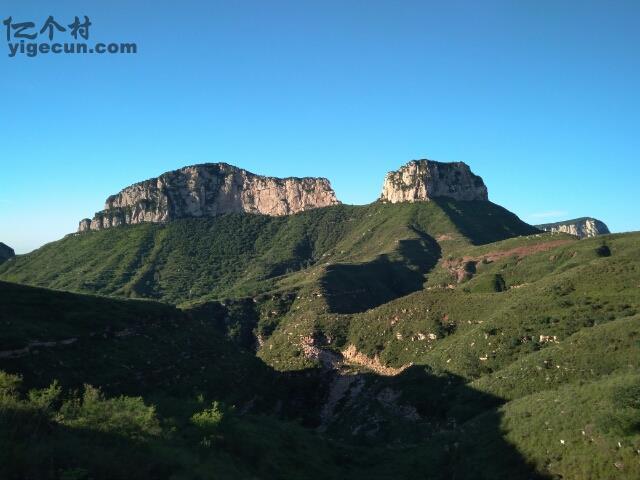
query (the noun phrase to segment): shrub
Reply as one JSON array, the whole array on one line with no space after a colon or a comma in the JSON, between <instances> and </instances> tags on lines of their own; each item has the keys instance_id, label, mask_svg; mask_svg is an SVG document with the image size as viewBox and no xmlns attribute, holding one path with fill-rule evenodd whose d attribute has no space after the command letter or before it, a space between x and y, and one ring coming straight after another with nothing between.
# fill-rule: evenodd
<instances>
[{"instance_id":1,"label":"shrub","mask_svg":"<svg viewBox=\"0 0 640 480\"><path fill-rule=\"evenodd\" d=\"M15 393L17 389L20 385L22 380L20 376L7 373L3 371L0 371L0 394L11 394Z\"/></svg>"},{"instance_id":2,"label":"shrub","mask_svg":"<svg viewBox=\"0 0 640 480\"><path fill-rule=\"evenodd\" d=\"M635 384L637 385L626 386L618 388L615 392L613 396L613 402L616 407L621 408L625 408L640 409L640 384Z\"/></svg>"},{"instance_id":3,"label":"shrub","mask_svg":"<svg viewBox=\"0 0 640 480\"><path fill-rule=\"evenodd\" d=\"M61 388L58 382L55 380L49 387L38 390L31 390L28 395L28 399L33 406L43 411L50 412L58 405L61 393Z\"/></svg>"},{"instance_id":4,"label":"shrub","mask_svg":"<svg viewBox=\"0 0 640 480\"><path fill-rule=\"evenodd\" d=\"M106 432L138 440L160 434L160 428L154 407L145 405L142 397L130 397L122 396L106 400L100 390L89 385L85 385L82 399L73 399L64 403L60 411L58 420L62 423L74 427L80 427L102 432Z\"/></svg>"},{"instance_id":5,"label":"shrub","mask_svg":"<svg viewBox=\"0 0 640 480\"><path fill-rule=\"evenodd\" d=\"M195 413L191 418L191 422L198 427L208 430L214 430L218 428L224 419L224 414L222 404L215 400L212 404L211 408Z\"/></svg>"},{"instance_id":6,"label":"shrub","mask_svg":"<svg viewBox=\"0 0 640 480\"><path fill-rule=\"evenodd\" d=\"M495 292L502 292L506 290L506 283L502 275L500 274L495 274L493 280L493 287Z\"/></svg>"}]
</instances>

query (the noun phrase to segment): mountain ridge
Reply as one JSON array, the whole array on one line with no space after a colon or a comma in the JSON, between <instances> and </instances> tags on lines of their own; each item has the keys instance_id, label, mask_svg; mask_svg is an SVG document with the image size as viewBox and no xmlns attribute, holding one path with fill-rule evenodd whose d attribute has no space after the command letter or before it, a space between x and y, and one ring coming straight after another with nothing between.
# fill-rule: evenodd
<instances>
[{"instance_id":1,"label":"mountain ridge","mask_svg":"<svg viewBox=\"0 0 640 480\"><path fill-rule=\"evenodd\" d=\"M252 213L273 216L289 215L316 208L322 208L340 203L326 178L320 177L289 177L281 178L258 175L241 168L225 163L203 163L183 167L131 185L108 197L103 210L96 213L92 219L86 218L79 221L78 232L83 232L145 222L162 223L180 218L197 217L210 217L227 213ZM435 198L445 197L466 201L488 201L487 189L481 177L474 174L465 162L444 162L422 159L409 162L396 171L387 172L379 201L400 202L429 201Z\"/></svg>"},{"instance_id":2,"label":"mountain ridge","mask_svg":"<svg viewBox=\"0 0 640 480\"><path fill-rule=\"evenodd\" d=\"M0 243L0 264L1 264L15 257L15 253L13 249L7 245L1 242Z\"/></svg>"},{"instance_id":3,"label":"mountain ridge","mask_svg":"<svg viewBox=\"0 0 640 480\"><path fill-rule=\"evenodd\" d=\"M600 220L590 217L579 217L579 218L544 224L536 225L536 227L543 231L568 233L576 236L579 238L587 238L611 233L606 224Z\"/></svg>"},{"instance_id":4,"label":"mountain ridge","mask_svg":"<svg viewBox=\"0 0 640 480\"><path fill-rule=\"evenodd\" d=\"M145 222L162 223L180 218L193 217L209 217L226 213L256 213L274 216L286 215L324 206L334 205L339 203L327 179L316 177L297 178L293 177L281 178L261 176L226 163L206 163L183 167L131 185L126 187L117 194L108 197L103 210L96 213L93 218L80 220L78 231L98 230L128 224L136 224Z\"/></svg>"}]
</instances>

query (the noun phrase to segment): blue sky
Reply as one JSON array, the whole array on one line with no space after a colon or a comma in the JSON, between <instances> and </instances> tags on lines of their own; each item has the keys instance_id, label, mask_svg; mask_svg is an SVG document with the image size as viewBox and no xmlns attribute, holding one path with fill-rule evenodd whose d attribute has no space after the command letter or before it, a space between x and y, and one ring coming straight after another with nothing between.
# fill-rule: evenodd
<instances>
[{"instance_id":1,"label":"blue sky","mask_svg":"<svg viewBox=\"0 0 640 480\"><path fill-rule=\"evenodd\" d=\"M0 39L0 140L0 239L22 253L76 230L78 220L100 210L107 196L130 184L188 164L225 161L258 173L276 176L328 176L342 202L360 204L377 199L385 172L417 158L467 162L487 183L491 200L512 210L527 222L538 223L588 215L603 219L613 231L638 230L640 86L640 1L455 1L451 2L350 0L292 1L56 1L4 0L0 9L2 17L42 24L50 14L62 24L85 14L91 18L90 42L138 42L137 55L48 55L8 58L4 27Z\"/></svg>"}]
</instances>

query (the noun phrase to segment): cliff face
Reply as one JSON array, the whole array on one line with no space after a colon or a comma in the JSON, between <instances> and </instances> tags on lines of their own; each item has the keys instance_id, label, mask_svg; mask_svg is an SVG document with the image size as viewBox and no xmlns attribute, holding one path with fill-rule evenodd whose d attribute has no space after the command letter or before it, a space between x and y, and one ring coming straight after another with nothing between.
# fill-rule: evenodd
<instances>
[{"instance_id":1,"label":"cliff face","mask_svg":"<svg viewBox=\"0 0 640 480\"><path fill-rule=\"evenodd\" d=\"M158 223L186 217L209 217L227 213L238 213L242 212L275 216L286 215L339 203L327 179L321 178L277 178L260 176L224 163L192 165L130 186L107 199L104 210L96 213L93 219L81 219L78 231L97 230L127 224L150 222Z\"/></svg>"},{"instance_id":2,"label":"cliff face","mask_svg":"<svg viewBox=\"0 0 640 480\"><path fill-rule=\"evenodd\" d=\"M594 218L588 217L584 217L576 219L540 225L535 226L541 230L551 232L559 232L571 234L582 238L593 237L598 235L609 234L610 232L605 223Z\"/></svg>"},{"instance_id":3,"label":"cliff face","mask_svg":"<svg viewBox=\"0 0 640 480\"><path fill-rule=\"evenodd\" d=\"M1 242L0 243L0 264L1 264L15 256L15 253L13 249L5 244Z\"/></svg>"},{"instance_id":4,"label":"cliff face","mask_svg":"<svg viewBox=\"0 0 640 480\"><path fill-rule=\"evenodd\" d=\"M437 197L448 197L458 200L488 200L488 192L482 178L472 173L468 165L462 162L445 163L429 160L415 160L408 163L396 171L389 172L385 178L380 199L392 203L405 202L428 201Z\"/></svg>"}]
</instances>

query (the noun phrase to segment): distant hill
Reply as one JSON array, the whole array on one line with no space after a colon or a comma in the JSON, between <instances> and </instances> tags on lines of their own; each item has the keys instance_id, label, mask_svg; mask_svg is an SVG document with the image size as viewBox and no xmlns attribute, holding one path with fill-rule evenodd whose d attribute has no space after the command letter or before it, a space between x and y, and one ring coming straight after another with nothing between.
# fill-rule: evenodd
<instances>
[{"instance_id":1,"label":"distant hill","mask_svg":"<svg viewBox=\"0 0 640 480\"><path fill-rule=\"evenodd\" d=\"M582 217L575 219L539 225L535 225L542 231L568 233L574 235L580 238L584 238L607 234L611 233L604 222L591 217Z\"/></svg>"},{"instance_id":2,"label":"distant hill","mask_svg":"<svg viewBox=\"0 0 640 480\"><path fill-rule=\"evenodd\" d=\"M10 259L14 257L15 257L15 253L13 249L5 244L1 242L0 243L0 264L1 264Z\"/></svg>"}]
</instances>

